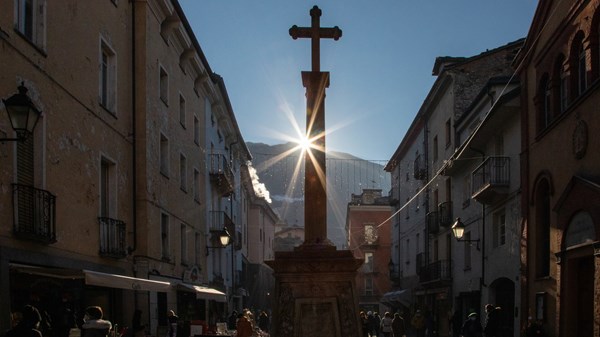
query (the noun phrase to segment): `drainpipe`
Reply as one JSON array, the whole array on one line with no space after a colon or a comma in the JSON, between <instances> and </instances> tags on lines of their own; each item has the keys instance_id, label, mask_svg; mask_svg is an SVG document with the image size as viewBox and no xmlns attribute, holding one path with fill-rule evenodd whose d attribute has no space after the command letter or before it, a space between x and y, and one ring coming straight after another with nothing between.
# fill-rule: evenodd
<instances>
[{"instance_id":1,"label":"drainpipe","mask_svg":"<svg viewBox=\"0 0 600 337\"><path fill-rule=\"evenodd\" d=\"M486 248L485 231L486 226L485 221L485 204L481 202L482 208L482 219L481 242L482 246L481 255L482 255L481 260L481 269L482 273L480 281L480 289L482 292L483 287L487 287L485 280L485 246ZM469 146L470 149L480 154L483 162L485 161L485 155L484 151L478 149L471 146ZM480 294L481 302L481 306L483 306L483 294Z\"/></svg>"},{"instance_id":2,"label":"drainpipe","mask_svg":"<svg viewBox=\"0 0 600 337\"><path fill-rule=\"evenodd\" d=\"M231 284L232 298L231 296L232 302L232 308L234 307L235 285L235 242L237 235L235 226L237 225L234 222L233 234L232 232L233 237L233 241L231 245L231 251L232 277ZM239 142L239 138L235 138L237 140L229 144L230 153L231 161L230 159L232 170L233 168L233 146ZM233 194L230 198L230 218L233 222L234 217L233 216ZM235 188L235 183L233 187ZM236 308L233 309L237 310ZM234 178L235 181L235 175Z\"/></svg>"},{"instance_id":3,"label":"drainpipe","mask_svg":"<svg viewBox=\"0 0 600 337\"><path fill-rule=\"evenodd\" d=\"M132 219L133 242L131 247L128 247L128 254L133 254L137 248L137 152L136 148L137 144L136 139L136 114L137 106L136 101L137 95L136 86L137 86L136 77L136 10L135 12L136 5L135 1L131 0L132 36L132 40L131 44L132 50L132 68L131 72L132 76L131 84L132 98L132 176L133 183L132 200L132 206L133 210ZM138 296L137 291L134 291L134 308L138 310ZM136 269L135 257L133 258L133 275L136 276Z\"/></svg>"}]
</instances>

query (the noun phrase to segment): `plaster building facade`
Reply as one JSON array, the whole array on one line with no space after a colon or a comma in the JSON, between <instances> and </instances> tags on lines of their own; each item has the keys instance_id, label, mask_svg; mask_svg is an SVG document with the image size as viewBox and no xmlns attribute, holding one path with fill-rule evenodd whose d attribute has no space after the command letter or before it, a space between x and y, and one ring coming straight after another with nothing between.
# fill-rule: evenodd
<instances>
[{"instance_id":1,"label":"plaster building facade","mask_svg":"<svg viewBox=\"0 0 600 337\"><path fill-rule=\"evenodd\" d=\"M234 242L245 242L240 238L247 229L249 213L245 205L251 201L241 184L242 167L251 157L239 130L222 78L213 73L177 1L170 0L78 2L66 9L53 1L0 0L0 27L0 97L9 98L22 83L34 105L43 112L31 136L24 142L0 142L0 302L0 330L9 329L11 314L25 304L35 303L53 315L58 303L65 301L77 312L87 305L101 305L107 318L118 325L129 325L134 309L141 309L149 333L161 335L166 324L166 312L171 309L179 314L185 336L188 320L203 320L209 325L225 318L231 308L241 308L245 294L239 292L244 256L241 244L215 248L214 238L226 227ZM0 113L0 138L12 138L14 134L3 104Z\"/></svg>"},{"instance_id":2,"label":"plaster building facade","mask_svg":"<svg viewBox=\"0 0 600 337\"><path fill-rule=\"evenodd\" d=\"M600 125L600 117L597 112L600 100L600 53L599 44L600 10L598 1L539 1L524 49L515 62L524 86L522 99L524 111L522 118L522 208L524 220L522 255L522 313L541 323L545 336L598 336L600 332L600 264L598 242L600 238L600 181L598 175L600 171L600 139L595 131ZM527 321L523 316L522 327L526 327Z\"/></svg>"},{"instance_id":3,"label":"plaster building facade","mask_svg":"<svg viewBox=\"0 0 600 337\"><path fill-rule=\"evenodd\" d=\"M492 77L486 84L463 115L455 123L457 150L444 167L443 175L457 182L452 192L456 205L455 215L465 227L464 238L454 246L453 293L455 297L455 309L463 318L472 310L488 303L501 308L497 313L503 333L509 336L519 332L520 282L520 234L522 221L520 207L521 189L520 178L520 88L515 77ZM472 251L481 251L481 260L473 260Z\"/></svg>"},{"instance_id":4,"label":"plaster building facade","mask_svg":"<svg viewBox=\"0 0 600 337\"><path fill-rule=\"evenodd\" d=\"M382 196L381 189L364 189L360 195L352 194L352 199L348 204L346 226L348 233L348 244L355 257L364 260L363 266L358 270L356 278L356 285L360 310L378 312L382 313L386 311L380 300L384 294L390 291L391 287L389 273L390 250L391 240L391 209L388 196Z\"/></svg>"},{"instance_id":5,"label":"plaster building facade","mask_svg":"<svg viewBox=\"0 0 600 337\"><path fill-rule=\"evenodd\" d=\"M466 249L456 241L450 229L456 218L463 210L463 200L456 202L457 197L469 182L464 178L457 181L450 176L444 175L444 170L458 147L456 131L457 122L466 114L490 78L501 76L510 76L513 72L511 63L524 40L519 40L471 57L437 57L432 74L437 78L403 140L386 168L398 182L394 181L391 195L398 198L396 209L399 225L398 238L409 233L414 233L414 245L408 236L404 241L394 242L392 246L398 245L399 265L415 263L415 272L418 276L418 284L414 284L414 274L405 274L412 279L404 280L404 271L398 279L399 285L410 284L412 288L403 288L411 291L411 311L420 309L430 316L432 328L440 336L447 336L451 334L450 318L455 311L466 314L459 319L464 320L469 310L483 312L480 282L483 264L473 264L467 269L464 264L473 261L482 261L482 251L475 249ZM467 271L473 281L455 288L455 279ZM413 247L423 247L421 254L416 254ZM418 217L413 220L409 218L414 214ZM402 195L405 190L408 194Z\"/></svg>"}]
</instances>

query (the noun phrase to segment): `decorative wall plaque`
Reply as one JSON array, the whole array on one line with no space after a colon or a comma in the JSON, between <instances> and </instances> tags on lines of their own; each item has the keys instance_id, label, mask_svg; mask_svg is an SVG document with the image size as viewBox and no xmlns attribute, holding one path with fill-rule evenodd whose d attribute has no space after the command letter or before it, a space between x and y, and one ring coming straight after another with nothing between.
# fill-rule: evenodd
<instances>
[{"instance_id":1,"label":"decorative wall plaque","mask_svg":"<svg viewBox=\"0 0 600 337\"><path fill-rule=\"evenodd\" d=\"M588 130L587 125L584 120L579 120L573 132L572 141L572 150L574 155L576 159L582 159L585 155L587 147L588 141Z\"/></svg>"}]
</instances>

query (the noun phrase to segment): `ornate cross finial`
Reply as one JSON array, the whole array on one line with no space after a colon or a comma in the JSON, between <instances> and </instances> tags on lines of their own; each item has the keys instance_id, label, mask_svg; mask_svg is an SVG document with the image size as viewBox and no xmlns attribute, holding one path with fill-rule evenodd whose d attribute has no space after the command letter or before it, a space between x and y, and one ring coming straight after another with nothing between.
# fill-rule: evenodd
<instances>
[{"instance_id":1,"label":"ornate cross finial","mask_svg":"<svg viewBox=\"0 0 600 337\"><path fill-rule=\"evenodd\" d=\"M316 5L310 10L311 20L311 27L300 27L293 25L289 30L289 34L294 40L298 38L311 38L312 52L312 72L320 72L320 38L331 38L337 41L342 35L341 29L337 26L330 28L326 28L320 27L320 17L322 12Z\"/></svg>"}]
</instances>

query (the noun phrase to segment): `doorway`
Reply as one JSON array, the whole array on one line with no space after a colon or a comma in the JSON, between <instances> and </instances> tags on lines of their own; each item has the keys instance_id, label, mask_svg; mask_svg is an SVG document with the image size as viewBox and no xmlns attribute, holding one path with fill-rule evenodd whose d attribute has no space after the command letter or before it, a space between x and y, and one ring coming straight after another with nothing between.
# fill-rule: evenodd
<instances>
[{"instance_id":1,"label":"doorway","mask_svg":"<svg viewBox=\"0 0 600 337\"><path fill-rule=\"evenodd\" d=\"M594 324L594 279L595 267L593 254L586 256L570 257L566 262L566 282L563 286L564 296L564 303L561 310L565 319L564 332L569 332L569 335L581 337L592 337Z\"/></svg>"}]
</instances>

